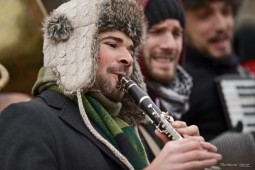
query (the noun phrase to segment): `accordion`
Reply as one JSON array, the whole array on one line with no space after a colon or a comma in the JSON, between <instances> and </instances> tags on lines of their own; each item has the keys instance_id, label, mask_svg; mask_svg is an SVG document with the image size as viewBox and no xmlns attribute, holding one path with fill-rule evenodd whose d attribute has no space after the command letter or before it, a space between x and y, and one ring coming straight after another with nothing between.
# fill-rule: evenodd
<instances>
[{"instance_id":1,"label":"accordion","mask_svg":"<svg viewBox=\"0 0 255 170\"><path fill-rule=\"evenodd\" d=\"M220 95L221 100L228 125L231 128L236 127L237 123L241 122L243 126L243 132L255 132L255 78L253 77L241 77L237 75L225 75L216 78L217 89Z\"/></svg>"}]
</instances>

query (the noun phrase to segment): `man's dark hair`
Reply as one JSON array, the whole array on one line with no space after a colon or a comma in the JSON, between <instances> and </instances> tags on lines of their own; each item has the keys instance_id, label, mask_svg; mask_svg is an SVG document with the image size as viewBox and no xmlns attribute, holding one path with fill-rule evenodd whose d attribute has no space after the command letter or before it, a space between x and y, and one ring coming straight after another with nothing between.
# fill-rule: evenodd
<instances>
[{"instance_id":1,"label":"man's dark hair","mask_svg":"<svg viewBox=\"0 0 255 170\"><path fill-rule=\"evenodd\" d=\"M221 1L225 2L231 5L233 9L234 14L237 14L238 10L242 3L242 1L238 0L181 0L182 4L183 2L184 9L193 9L197 8L202 7L212 2Z\"/></svg>"}]
</instances>

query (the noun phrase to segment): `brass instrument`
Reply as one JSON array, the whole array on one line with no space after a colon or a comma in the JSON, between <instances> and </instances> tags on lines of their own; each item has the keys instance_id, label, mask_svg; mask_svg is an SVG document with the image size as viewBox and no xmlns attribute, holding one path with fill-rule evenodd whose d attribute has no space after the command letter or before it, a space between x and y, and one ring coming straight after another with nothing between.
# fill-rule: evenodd
<instances>
[{"instance_id":1,"label":"brass instrument","mask_svg":"<svg viewBox=\"0 0 255 170\"><path fill-rule=\"evenodd\" d=\"M0 36L0 62L8 71L11 78L10 79L7 86L1 91L4 92L20 92L30 94L32 86L36 80L38 71L42 65L43 58L42 49L42 31L41 31L44 14L40 9L37 1L33 0L10 0L6 1L0 1L0 23L1 27Z\"/></svg>"},{"instance_id":2,"label":"brass instrument","mask_svg":"<svg viewBox=\"0 0 255 170\"><path fill-rule=\"evenodd\" d=\"M1 76L0 81L0 90L8 83L9 79L9 74L6 68L1 64L0 65L0 78Z\"/></svg>"}]
</instances>

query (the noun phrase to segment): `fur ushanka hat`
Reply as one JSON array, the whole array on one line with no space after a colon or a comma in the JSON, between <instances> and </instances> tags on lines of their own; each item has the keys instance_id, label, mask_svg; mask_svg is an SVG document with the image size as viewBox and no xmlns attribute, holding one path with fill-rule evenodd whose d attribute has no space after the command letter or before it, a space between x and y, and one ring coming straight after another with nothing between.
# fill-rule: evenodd
<instances>
[{"instance_id":1,"label":"fur ushanka hat","mask_svg":"<svg viewBox=\"0 0 255 170\"><path fill-rule=\"evenodd\" d=\"M132 39L136 52L141 47L146 35L146 23L142 8L135 0L71 0L61 5L48 16L44 22L44 42L43 46L44 60L44 67L52 68L57 76L57 83L59 87L63 91L65 95L76 95L78 98L94 85L97 69L98 71L98 51L99 47L98 40L98 36L100 32L119 30L123 32ZM133 125L143 120L144 116L141 109L136 106L133 100L127 93L122 100L122 109L119 116L130 124ZM134 57L134 65L131 77L139 86L145 89L145 86L139 65Z\"/></svg>"},{"instance_id":2,"label":"fur ushanka hat","mask_svg":"<svg viewBox=\"0 0 255 170\"><path fill-rule=\"evenodd\" d=\"M145 24L142 10L134 0L72 0L63 4L51 13L44 23L44 43L43 47L44 59L44 66L53 68L59 79L57 83L64 92L66 94L73 94L80 90L81 92L85 92L89 88L93 86L97 69L98 51L98 34L105 31L118 30L123 32L132 39L136 50L140 47L145 38L146 24Z\"/></svg>"}]
</instances>

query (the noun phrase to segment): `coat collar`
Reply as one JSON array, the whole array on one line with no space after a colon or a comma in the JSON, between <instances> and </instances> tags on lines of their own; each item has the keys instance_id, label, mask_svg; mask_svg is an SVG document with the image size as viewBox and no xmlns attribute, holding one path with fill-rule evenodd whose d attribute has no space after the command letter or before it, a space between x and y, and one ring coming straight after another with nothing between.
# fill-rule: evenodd
<instances>
[{"instance_id":1,"label":"coat collar","mask_svg":"<svg viewBox=\"0 0 255 170\"><path fill-rule=\"evenodd\" d=\"M62 94L49 90L45 90L47 91L42 92L38 97L42 98L47 104L49 106L59 110L58 115L60 119L68 124L73 128L77 130L82 134L88 138L90 140L101 150L112 159L116 162L121 165L123 169L127 169L127 168L123 163L119 161L119 159L115 157L109 149L103 144L96 139L90 132L87 128L81 116L77 105L65 96ZM106 139L108 139L106 137L98 127L92 122L91 123L96 130Z\"/></svg>"}]
</instances>

